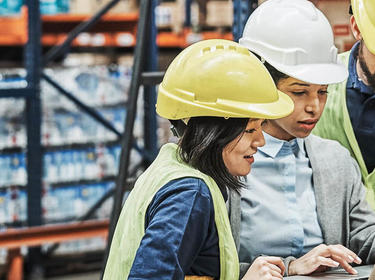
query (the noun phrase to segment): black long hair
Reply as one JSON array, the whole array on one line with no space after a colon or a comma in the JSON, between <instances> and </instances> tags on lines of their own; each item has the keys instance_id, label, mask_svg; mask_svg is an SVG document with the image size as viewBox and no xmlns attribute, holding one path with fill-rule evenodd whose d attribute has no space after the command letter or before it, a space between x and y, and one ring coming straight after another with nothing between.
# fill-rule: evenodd
<instances>
[{"instance_id":1,"label":"black long hair","mask_svg":"<svg viewBox=\"0 0 375 280\"><path fill-rule=\"evenodd\" d=\"M223 149L232 141L242 134L243 134L249 119L245 118L231 118L227 119L220 117L195 117L190 119L181 138L180 138L178 151L181 158L186 163L213 178L223 193L226 193L226 187L238 191L243 185L237 176L231 175L225 165L222 156Z\"/></svg>"},{"instance_id":2,"label":"black long hair","mask_svg":"<svg viewBox=\"0 0 375 280\"><path fill-rule=\"evenodd\" d=\"M290 76L281 72L274 67L272 65L265 61L263 64L267 69L271 76L275 84L277 85L281 80L289 78Z\"/></svg>"},{"instance_id":3,"label":"black long hair","mask_svg":"<svg viewBox=\"0 0 375 280\"><path fill-rule=\"evenodd\" d=\"M277 85L280 80L286 79L290 77L290 76L281 72L274 67L266 61L263 61L261 57L261 56L257 55L259 54L254 53L253 53L257 58L263 62L263 64L266 68L270 74L275 84Z\"/></svg>"}]
</instances>

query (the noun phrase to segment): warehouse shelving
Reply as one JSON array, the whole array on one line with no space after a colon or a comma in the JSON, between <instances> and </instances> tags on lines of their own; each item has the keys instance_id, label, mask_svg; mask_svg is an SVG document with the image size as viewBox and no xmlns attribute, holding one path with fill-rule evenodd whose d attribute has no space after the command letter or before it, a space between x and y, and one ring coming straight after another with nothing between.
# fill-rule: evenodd
<instances>
[{"instance_id":1,"label":"warehouse shelving","mask_svg":"<svg viewBox=\"0 0 375 280\"><path fill-rule=\"evenodd\" d=\"M97 237L105 239L108 233L108 220L100 220L96 221L89 221L80 223L63 225L43 226L16 230L14 229L0 233L0 246L9 249L10 255L10 262L7 273L8 280L20 280L24 279L23 274L23 264L24 260L21 251L21 247L28 246L32 247L54 242L60 242L68 240L75 240L84 238Z\"/></svg>"},{"instance_id":2,"label":"warehouse shelving","mask_svg":"<svg viewBox=\"0 0 375 280\"><path fill-rule=\"evenodd\" d=\"M195 42L202 40L211 39L222 39L233 40L233 34L228 32L212 31L207 31L198 33L192 32L191 28L185 28L182 33L164 32L159 32L157 36L157 45L160 47L184 48L190 45Z\"/></svg>"},{"instance_id":3,"label":"warehouse shelving","mask_svg":"<svg viewBox=\"0 0 375 280\"><path fill-rule=\"evenodd\" d=\"M26 190L27 190L27 219L26 224L21 223L20 225L35 226L43 224L42 213L41 196L43 191L42 174L42 155L44 150L41 146L41 115L40 92L40 80L43 79L68 98L82 110L88 112L90 116L94 118L116 135L120 137L121 133L92 108L84 104L61 86L47 72L43 73L43 66L60 55L61 51L65 51L65 47L69 45L74 41L78 34L93 25L106 11L118 1L112 1L102 10L91 19L85 16L75 16L67 19L66 17L45 16L41 19L39 12L39 0L30 0L26 2L28 6L28 12L24 7L20 17L0 18L7 30L2 29L0 33L0 45L2 38L8 39L7 44L12 45L26 45L26 87L22 88L9 88L1 90L1 97L26 97L27 125L27 145L26 150L28 161L27 167L28 179ZM75 26L71 33L61 36L67 39L63 42L58 42L60 46L54 46L42 60L41 53L41 31L42 21L48 26L54 24L60 25L67 23L74 24ZM127 23L131 21L132 32L135 32L136 22L137 17L134 15L104 17L104 23L109 24L116 24L117 28L122 28L122 22ZM39 267L41 264L41 253L39 248L29 249L29 264L33 267ZM91 218L93 209L88 209L89 211L82 217ZM19 193L24 192L22 186L13 186L10 188L16 188ZM52 188L65 188L57 183L57 185L52 185ZM113 177L103 176L102 180L113 179ZM81 21L87 19L86 23ZM75 183L82 181L78 179ZM85 183L91 183L86 180ZM11 275L7 277L14 277Z\"/></svg>"},{"instance_id":4,"label":"warehouse shelving","mask_svg":"<svg viewBox=\"0 0 375 280\"><path fill-rule=\"evenodd\" d=\"M41 225L42 210L40 202L42 190L42 162L41 158L42 150L40 142L41 120L40 87L41 60L40 31L41 27L38 0L30 0L26 1L29 11L27 21L22 21L17 18L11 18L10 25L8 20L3 20L0 35L0 39L4 39L10 35L10 39L14 40L16 38L25 44L25 59L24 64L26 72L26 82L24 87L10 88L0 90L0 98L8 97L25 98L26 102L27 152L28 161L27 168L27 177L28 183L27 188L28 192L27 203L27 207L30 211L27 214L27 226L36 226ZM41 260L40 255L40 250L36 248L29 251L29 255L35 264L40 265ZM24 29L28 31L28 38L23 36Z\"/></svg>"},{"instance_id":5,"label":"warehouse shelving","mask_svg":"<svg viewBox=\"0 0 375 280\"><path fill-rule=\"evenodd\" d=\"M27 9L25 5L22 10L21 14L19 15L8 17L0 17L0 26L2 27L0 31L0 45L6 46L23 45L27 42L27 34L28 29L27 28Z\"/></svg>"},{"instance_id":6,"label":"warehouse shelving","mask_svg":"<svg viewBox=\"0 0 375 280\"><path fill-rule=\"evenodd\" d=\"M136 42L136 34L139 17L138 13L133 12L124 14L106 14L100 20L91 30L80 35L72 42L72 46L77 47L134 47ZM89 19L91 15L79 14L59 14L55 15L43 15L41 18L43 33L41 38L42 46L50 47L57 45L65 40L69 32L79 24ZM233 40L232 32L209 31L193 32L191 28L187 27L182 32L178 33L170 31L162 31L157 34L157 45L160 47L183 48L198 40L217 38ZM0 31L0 46L21 46L25 44L27 40L27 8L23 7L20 15L9 17L0 17L0 23L2 27L2 31Z\"/></svg>"},{"instance_id":7,"label":"warehouse shelving","mask_svg":"<svg viewBox=\"0 0 375 280\"><path fill-rule=\"evenodd\" d=\"M42 154L49 149L56 150L64 147L54 146L42 148L40 140L41 132L40 80L44 79L83 110L88 111L90 115L119 137L123 135L109 123L98 115L93 109L78 100L51 77L43 71L43 67L63 53L66 53L70 46L101 47L135 47L137 33L142 21L137 13L125 14L112 14L104 15L116 1L114 0L109 4L92 19L87 15L57 15L39 16L38 0L27 0L28 10L24 7L20 15L11 17L1 17L0 46L23 46L27 44L26 56L27 72L27 87L18 89L11 88L1 91L2 97L27 97L27 122L29 128L28 132L27 157L30 158L28 166L27 203L28 207L27 226L37 226L43 224L42 216L41 195L43 191L42 172ZM156 34L155 26L148 31L153 39L143 42L147 55L138 66L142 65L142 70L156 71L156 41L159 47L182 48L199 40L213 38L233 39L237 37L228 32L208 31L194 33L188 23L181 33L177 34L169 31L162 31ZM139 77L145 86L145 110L151 113L145 115L144 147L146 151L141 165L146 166L151 162L157 152L156 133L156 118L154 109L155 97L155 79L151 76L143 75ZM132 142L133 119L136 109L134 105L138 97L136 96L127 103L130 107L124 137L122 141L122 149L125 154L121 159L126 158L134 144ZM117 177L117 188L124 188L124 183L128 181L129 174L133 174L135 169L129 170L129 159L120 162L125 162L120 168L120 173ZM242 19L248 16L250 10L243 9L248 5L252 6L253 1L235 0L235 8L237 3L242 3L240 9L235 10L235 15L241 15ZM51 188L62 188L67 185L79 182L93 183L97 180L84 180L51 184ZM31 261L40 266L40 250L30 250ZM103 196L93 208L100 207L100 203L115 193L115 190L111 190ZM52 48L43 59L41 55L41 46L48 46ZM4 152L24 151L23 147L5 149ZM80 221L92 216L92 208L80 218ZM133 90L140 87L139 81L134 81ZM146 0L151 2L152 11L155 7L155 0ZM112 181L111 175L100 179ZM235 16L234 25L238 22L239 17ZM116 199L122 200L122 196L115 195ZM154 12L148 11L151 17ZM90 31L86 30L93 25ZM150 79L154 81L149 84ZM23 186L18 186L23 190ZM160 79L160 75L156 80Z\"/></svg>"}]
</instances>

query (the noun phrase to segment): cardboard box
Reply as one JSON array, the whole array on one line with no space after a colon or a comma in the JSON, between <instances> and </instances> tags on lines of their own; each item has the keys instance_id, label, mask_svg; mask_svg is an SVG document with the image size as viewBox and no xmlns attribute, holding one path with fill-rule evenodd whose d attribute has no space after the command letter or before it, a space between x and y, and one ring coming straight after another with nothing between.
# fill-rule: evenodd
<instances>
[{"instance_id":1,"label":"cardboard box","mask_svg":"<svg viewBox=\"0 0 375 280\"><path fill-rule=\"evenodd\" d=\"M207 6L207 13L206 24L209 26L223 27L224 26L232 26L233 24L233 2L231 1L208 1Z\"/></svg>"},{"instance_id":2,"label":"cardboard box","mask_svg":"<svg viewBox=\"0 0 375 280\"><path fill-rule=\"evenodd\" d=\"M185 22L185 9L186 7L185 0L177 0L173 2L162 2L156 7L155 14L156 25L160 28L171 28L175 33L179 33L183 30ZM197 3L195 1L191 3L190 13L191 11L191 22L192 26L198 25L198 16L199 12Z\"/></svg>"},{"instance_id":3,"label":"cardboard box","mask_svg":"<svg viewBox=\"0 0 375 280\"><path fill-rule=\"evenodd\" d=\"M69 12L72 14L91 14L93 13L92 6L92 2L95 2L95 0L71 0L70 4L70 8Z\"/></svg>"},{"instance_id":4,"label":"cardboard box","mask_svg":"<svg viewBox=\"0 0 375 280\"><path fill-rule=\"evenodd\" d=\"M122 13L127 13L136 12L138 8L138 4L137 0L121 0L108 12L117 14ZM94 11L97 11L103 7L111 1L112 0L92 0L92 2L96 2L96 7L94 7Z\"/></svg>"},{"instance_id":5,"label":"cardboard box","mask_svg":"<svg viewBox=\"0 0 375 280\"><path fill-rule=\"evenodd\" d=\"M93 14L101 9L111 1L109 0L71 0L70 7L70 13L75 14ZM137 0L121 0L108 12L116 14L122 13L129 13L136 12L138 8Z\"/></svg>"},{"instance_id":6,"label":"cardboard box","mask_svg":"<svg viewBox=\"0 0 375 280\"><path fill-rule=\"evenodd\" d=\"M156 25L159 27L163 28L167 27L171 27L174 25L182 25L184 21L184 15L177 2L161 2L156 8L155 13L155 17Z\"/></svg>"}]
</instances>

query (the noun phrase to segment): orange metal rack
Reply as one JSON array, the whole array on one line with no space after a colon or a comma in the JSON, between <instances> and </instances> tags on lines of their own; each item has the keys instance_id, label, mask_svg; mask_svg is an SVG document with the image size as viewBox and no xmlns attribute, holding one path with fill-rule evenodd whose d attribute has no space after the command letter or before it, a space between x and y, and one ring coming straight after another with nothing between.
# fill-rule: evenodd
<instances>
[{"instance_id":1,"label":"orange metal rack","mask_svg":"<svg viewBox=\"0 0 375 280\"><path fill-rule=\"evenodd\" d=\"M90 31L79 35L73 42L73 46L94 47L134 47L135 45L138 20L138 13L128 13L126 14L110 14L104 15L96 26ZM88 19L91 15L75 14L58 14L56 15L42 15L42 22L43 29L42 42L42 46L54 46L64 41L69 31L79 24ZM167 32L159 32L157 36L157 43L159 47L168 48L183 48L199 40L215 38L233 40L232 32L206 31L199 33L193 33L190 28L185 28L181 33ZM0 46L19 46L24 45L27 41L27 9L23 6L22 11L19 15L8 17L0 17Z\"/></svg>"},{"instance_id":2,"label":"orange metal rack","mask_svg":"<svg viewBox=\"0 0 375 280\"><path fill-rule=\"evenodd\" d=\"M0 233L0 248L4 248L8 249L8 259L7 280L23 280L23 257L20 248L23 247L32 247L50 243L56 243L73 240L95 237L107 238L108 233L109 221L107 220L99 220L95 221L88 221L57 225L50 225L16 229L10 229Z\"/></svg>"}]
</instances>

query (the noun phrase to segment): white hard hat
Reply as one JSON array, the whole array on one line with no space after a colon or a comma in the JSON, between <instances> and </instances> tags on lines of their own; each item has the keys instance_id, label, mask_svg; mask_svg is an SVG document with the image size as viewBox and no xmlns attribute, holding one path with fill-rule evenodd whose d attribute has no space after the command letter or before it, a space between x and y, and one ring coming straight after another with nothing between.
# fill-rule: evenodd
<instances>
[{"instance_id":1,"label":"white hard hat","mask_svg":"<svg viewBox=\"0 0 375 280\"><path fill-rule=\"evenodd\" d=\"M239 43L258 55L274 67L281 72L290 76L308 83L319 84L329 84L341 82L347 78L348 74L346 67L337 61L337 49L334 44L334 39L332 29L326 17L309 0L268 0L257 8L249 18L244 29L243 35Z\"/></svg>"}]
</instances>

